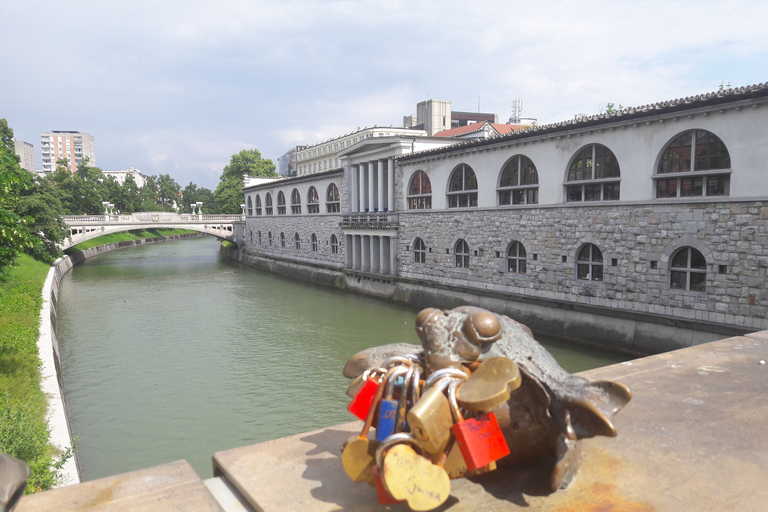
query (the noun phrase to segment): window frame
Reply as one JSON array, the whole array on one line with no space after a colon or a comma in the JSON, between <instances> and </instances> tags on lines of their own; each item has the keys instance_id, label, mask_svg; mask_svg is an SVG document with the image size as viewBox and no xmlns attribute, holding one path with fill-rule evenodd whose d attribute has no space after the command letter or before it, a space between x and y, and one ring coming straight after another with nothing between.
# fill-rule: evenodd
<instances>
[{"instance_id":1,"label":"window frame","mask_svg":"<svg viewBox=\"0 0 768 512\"><path fill-rule=\"evenodd\" d=\"M291 215L301 215L301 202L300 193L297 188L294 188L291 193Z\"/></svg>"},{"instance_id":2,"label":"window frame","mask_svg":"<svg viewBox=\"0 0 768 512\"><path fill-rule=\"evenodd\" d=\"M314 186L310 186L307 193L307 214L319 214L320 210L319 203L319 196L317 190Z\"/></svg>"},{"instance_id":3,"label":"window frame","mask_svg":"<svg viewBox=\"0 0 768 512\"><path fill-rule=\"evenodd\" d=\"M510 274L527 274L527 252L523 243L517 240L514 240L508 245L506 253L506 272ZM513 249L517 249L514 255L512 254ZM514 270L511 268L514 262Z\"/></svg>"},{"instance_id":4,"label":"window frame","mask_svg":"<svg viewBox=\"0 0 768 512\"><path fill-rule=\"evenodd\" d=\"M454 261L455 267L460 268L469 268L470 262L470 254L471 252L468 243L463 239L458 239L454 245Z\"/></svg>"},{"instance_id":5,"label":"window frame","mask_svg":"<svg viewBox=\"0 0 768 512\"><path fill-rule=\"evenodd\" d=\"M326 190L326 207L327 213L340 213L340 196L337 184L331 182Z\"/></svg>"},{"instance_id":6,"label":"window frame","mask_svg":"<svg viewBox=\"0 0 768 512\"><path fill-rule=\"evenodd\" d=\"M338 236L337 238L335 234L332 234L330 238L331 253L334 254L338 254L339 245L338 240Z\"/></svg>"},{"instance_id":7,"label":"window frame","mask_svg":"<svg viewBox=\"0 0 768 512\"><path fill-rule=\"evenodd\" d=\"M406 198L409 210L426 209L431 209L432 205L432 190L431 181L427 173L422 170L417 170L410 178L408 188L408 194ZM419 181L417 193L413 193L414 182L418 179Z\"/></svg>"},{"instance_id":8,"label":"window frame","mask_svg":"<svg viewBox=\"0 0 768 512\"><path fill-rule=\"evenodd\" d=\"M732 163L729 150L721 138L712 132L701 129L690 129L676 135L664 146L653 176L653 193L655 199L673 199L707 197L730 197L730 186L732 170ZM704 149L708 150L713 145L719 145L723 151L717 157L726 160L727 166L711 168L711 163L704 169L698 170L700 155L696 154L698 138L703 136L716 139L704 142ZM688 161L688 168L681 170L669 170L671 154L676 154L678 160ZM690 136L690 143L682 144L685 136ZM712 158L708 151L702 158ZM686 151L689 158L684 158ZM683 153L683 158L678 154Z\"/></svg>"},{"instance_id":9,"label":"window frame","mask_svg":"<svg viewBox=\"0 0 768 512\"><path fill-rule=\"evenodd\" d=\"M255 206L255 211L257 216L261 216L262 214L262 207L261 198L259 194L256 195Z\"/></svg>"},{"instance_id":10,"label":"window frame","mask_svg":"<svg viewBox=\"0 0 768 512\"><path fill-rule=\"evenodd\" d=\"M247 216L253 216L253 203L252 198L249 194L247 197Z\"/></svg>"},{"instance_id":11,"label":"window frame","mask_svg":"<svg viewBox=\"0 0 768 512\"><path fill-rule=\"evenodd\" d=\"M299 232L295 232L294 239L294 248L297 250L301 250L301 239L299 234L297 233Z\"/></svg>"},{"instance_id":12,"label":"window frame","mask_svg":"<svg viewBox=\"0 0 768 512\"><path fill-rule=\"evenodd\" d=\"M566 203L587 202L620 201L621 168L618 159L613 151L605 145L597 143L592 143L583 147L576 152L569 163L564 188L564 198ZM612 158L615 165L615 172L608 168L610 164L605 164L606 168L604 172L610 170L616 175L596 177L599 171L598 166L603 164L608 157ZM589 177L574 176L575 172L582 174L589 168ZM577 166L580 161L590 162L582 168ZM606 150L601 154L597 155L600 149ZM591 149L589 157L584 153ZM606 195L606 191L612 192Z\"/></svg>"},{"instance_id":13,"label":"window frame","mask_svg":"<svg viewBox=\"0 0 768 512\"><path fill-rule=\"evenodd\" d=\"M286 213L286 203L285 196L283 192L284 191L279 191L277 197L277 214L280 215L285 215Z\"/></svg>"},{"instance_id":14,"label":"window frame","mask_svg":"<svg viewBox=\"0 0 768 512\"><path fill-rule=\"evenodd\" d=\"M270 216L273 215L273 204L272 197L271 193L267 193L265 197L265 214Z\"/></svg>"},{"instance_id":15,"label":"window frame","mask_svg":"<svg viewBox=\"0 0 768 512\"><path fill-rule=\"evenodd\" d=\"M413 247L414 257L414 263L419 263L421 264L426 263L426 245L421 237L417 237L414 241Z\"/></svg>"},{"instance_id":16,"label":"window frame","mask_svg":"<svg viewBox=\"0 0 768 512\"><path fill-rule=\"evenodd\" d=\"M684 246L675 250L669 258L669 289L675 291L681 291L699 293L706 293L706 284L708 272L706 258L703 253L694 247L688 246ZM686 257L685 266L675 265L675 261L683 251L687 251ZM693 267L693 260L696 254L703 262L703 267ZM683 277L685 281L685 287L673 286L676 277L678 278ZM700 286L699 290L692 288L692 276L698 276L704 279L697 281L696 286Z\"/></svg>"},{"instance_id":17,"label":"window frame","mask_svg":"<svg viewBox=\"0 0 768 512\"><path fill-rule=\"evenodd\" d=\"M538 204L538 195L539 185L538 172L535 165L530 158L522 154L517 154L508 160L501 169L497 189L497 205L502 206L519 205ZM533 171L528 175L533 177L533 183L522 183L524 179L524 168L529 168ZM506 176L511 173L516 179L516 183L512 185L503 185ZM517 162L516 168L512 167ZM518 198L523 199L518 202Z\"/></svg>"},{"instance_id":18,"label":"window frame","mask_svg":"<svg viewBox=\"0 0 768 512\"><path fill-rule=\"evenodd\" d=\"M311 236L310 240L311 244L311 251L313 252L317 252L318 250L318 239L315 233L312 233Z\"/></svg>"},{"instance_id":19,"label":"window frame","mask_svg":"<svg viewBox=\"0 0 768 512\"><path fill-rule=\"evenodd\" d=\"M477 176L472 167L464 163L460 163L451 171L448 181L447 204L448 208L474 208L478 206L478 196L479 184ZM461 189L454 189L455 183L455 176L460 172L462 173L461 180ZM467 183L468 179L467 169L470 173L474 181L475 188L466 188L473 183Z\"/></svg>"},{"instance_id":20,"label":"window frame","mask_svg":"<svg viewBox=\"0 0 768 512\"><path fill-rule=\"evenodd\" d=\"M579 249L576 254L576 274L577 280L588 281L595 281L600 282L604 280L604 257L599 247L593 243L585 243ZM586 259L582 258L586 249L590 249ZM595 250L596 250L600 259L596 259Z\"/></svg>"},{"instance_id":21,"label":"window frame","mask_svg":"<svg viewBox=\"0 0 768 512\"><path fill-rule=\"evenodd\" d=\"M282 248L285 248L286 246L285 236L284 232L280 232L280 244Z\"/></svg>"}]
</instances>

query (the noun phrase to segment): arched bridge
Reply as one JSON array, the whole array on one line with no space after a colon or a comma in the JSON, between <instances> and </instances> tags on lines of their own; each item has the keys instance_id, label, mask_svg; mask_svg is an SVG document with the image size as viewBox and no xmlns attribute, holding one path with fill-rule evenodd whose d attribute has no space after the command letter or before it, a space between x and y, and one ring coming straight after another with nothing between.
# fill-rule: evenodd
<instances>
[{"instance_id":1,"label":"arched bridge","mask_svg":"<svg viewBox=\"0 0 768 512\"><path fill-rule=\"evenodd\" d=\"M188 229L211 235L231 241L235 241L239 229L244 229L245 215L211 214L182 214L171 212L141 212L130 214L116 214L73 216L64 216L63 220L69 226L70 238L64 241L61 248L65 249L87 240L113 233L141 229L155 229L159 228L178 229Z\"/></svg>"}]
</instances>

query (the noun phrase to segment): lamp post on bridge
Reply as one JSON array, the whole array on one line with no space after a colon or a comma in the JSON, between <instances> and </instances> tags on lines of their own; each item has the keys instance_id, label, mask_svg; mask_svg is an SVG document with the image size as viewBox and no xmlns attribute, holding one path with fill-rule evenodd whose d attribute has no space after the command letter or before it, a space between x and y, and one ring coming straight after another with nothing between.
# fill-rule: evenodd
<instances>
[{"instance_id":1,"label":"lamp post on bridge","mask_svg":"<svg viewBox=\"0 0 768 512\"><path fill-rule=\"evenodd\" d=\"M107 201L102 201L101 203L104 208L104 213L105 217L109 215L109 211L108 206L109 208L109 202Z\"/></svg>"},{"instance_id":2,"label":"lamp post on bridge","mask_svg":"<svg viewBox=\"0 0 768 512\"><path fill-rule=\"evenodd\" d=\"M202 207L203 203L201 202L196 202L195 204L197 207L197 213L198 215L202 215Z\"/></svg>"},{"instance_id":3,"label":"lamp post on bridge","mask_svg":"<svg viewBox=\"0 0 768 512\"><path fill-rule=\"evenodd\" d=\"M243 203L244 204L240 204L240 205L242 212L242 216L245 217L246 213L245 214L245 209L246 205Z\"/></svg>"}]
</instances>

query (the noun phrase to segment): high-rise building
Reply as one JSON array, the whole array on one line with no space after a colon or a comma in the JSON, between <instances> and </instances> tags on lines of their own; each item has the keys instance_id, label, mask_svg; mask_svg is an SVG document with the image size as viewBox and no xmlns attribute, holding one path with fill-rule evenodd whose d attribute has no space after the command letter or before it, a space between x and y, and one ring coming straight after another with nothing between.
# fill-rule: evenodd
<instances>
[{"instance_id":1,"label":"high-rise building","mask_svg":"<svg viewBox=\"0 0 768 512\"><path fill-rule=\"evenodd\" d=\"M30 172L35 172L34 150L32 144L22 141L18 141L14 139L14 148L16 153L20 159L20 166L24 169Z\"/></svg>"},{"instance_id":2,"label":"high-rise building","mask_svg":"<svg viewBox=\"0 0 768 512\"><path fill-rule=\"evenodd\" d=\"M56 168L56 162L61 159L66 159L70 170L74 172L78 164L82 163L84 158L88 158L90 166L96 166L94 137L88 134L75 131L53 131L51 132L41 133L42 170L45 174L53 172Z\"/></svg>"}]
</instances>

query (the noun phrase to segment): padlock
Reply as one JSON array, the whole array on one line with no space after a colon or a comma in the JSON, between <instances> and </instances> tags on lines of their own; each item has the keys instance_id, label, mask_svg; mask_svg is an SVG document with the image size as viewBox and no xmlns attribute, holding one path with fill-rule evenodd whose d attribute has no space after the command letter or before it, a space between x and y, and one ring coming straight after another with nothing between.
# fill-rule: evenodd
<instances>
[{"instance_id":1,"label":"padlock","mask_svg":"<svg viewBox=\"0 0 768 512\"><path fill-rule=\"evenodd\" d=\"M451 430L462 453L468 471L478 470L508 455L510 451L499 425L493 412L486 412L476 417L465 420L457 406L459 421L452 426ZM451 395L455 395L459 392L453 387L448 388L450 402ZM466 383L460 383L459 391Z\"/></svg>"},{"instance_id":2,"label":"padlock","mask_svg":"<svg viewBox=\"0 0 768 512\"><path fill-rule=\"evenodd\" d=\"M507 357L500 356L486 360L470 375L466 381L456 392L458 403L464 408L471 411L488 411L510 399L511 393L518 389L522 382L520 373L516 363Z\"/></svg>"},{"instance_id":3,"label":"padlock","mask_svg":"<svg viewBox=\"0 0 768 512\"><path fill-rule=\"evenodd\" d=\"M410 430L407 424L406 417L407 411L417 402L420 395L420 378L424 368L419 364L413 364L408 370L404 378L406 385L401 391L401 395L398 404L395 428L395 432L401 432Z\"/></svg>"},{"instance_id":4,"label":"padlock","mask_svg":"<svg viewBox=\"0 0 768 512\"><path fill-rule=\"evenodd\" d=\"M386 439L379 447L376 452L377 464L381 472L382 482L385 489L394 500L404 500L413 511L428 511L436 508L445 502L450 494L450 479L442 467L434 464L422 454L418 454L416 450L422 451L420 445L410 434L396 433Z\"/></svg>"},{"instance_id":5,"label":"padlock","mask_svg":"<svg viewBox=\"0 0 768 512\"><path fill-rule=\"evenodd\" d=\"M449 443L446 449L446 459L444 467L450 478L453 479L486 473L496 469L496 465L495 461L490 462L489 464L473 470L469 470L460 447L456 440L455 436L452 436L452 442ZM457 379L452 382L449 386L447 396L455 424L465 420L456 399L456 390L463 382Z\"/></svg>"},{"instance_id":6,"label":"padlock","mask_svg":"<svg viewBox=\"0 0 768 512\"><path fill-rule=\"evenodd\" d=\"M378 503L381 505L390 505L403 503L403 500L398 500L392 497L392 496L386 488L381 477L381 472L378 465L374 465L371 472L373 472Z\"/></svg>"},{"instance_id":7,"label":"padlock","mask_svg":"<svg viewBox=\"0 0 768 512\"><path fill-rule=\"evenodd\" d=\"M370 370L366 370L363 375L362 384L359 390L350 402L347 407L350 412L361 420L365 421L372 406L374 398L380 386L380 379L375 376L377 372ZM385 373L382 367L380 370Z\"/></svg>"},{"instance_id":8,"label":"padlock","mask_svg":"<svg viewBox=\"0 0 768 512\"><path fill-rule=\"evenodd\" d=\"M435 371L428 379L424 386L425 390L417 402L411 408L406 415L408 424L414 437L433 461L437 461L444 452L451 435L450 427L454 423L448 401L444 391L451 382L449 376L453 378L466 378L466 374L453 368Z\"/></svg>"},{"instance_id":9,"label":"padlock","mask_svg":"<svg viewBox=\"0 0 768 512\"><path fill-rule=\"evenodd\" d=\"M346 393L349 397L354 398L359 393L368 378L374 377L377 381L381 379L386 372L385 368L381 367L379 368L374 368L366 370L352 381L352 382L348 387Z\"/></svg>"},{"instance_id":10,"label":"padlock","mask_svg":"<svg viewBox=\"0 0 768 512\"><path fill-rule=\"evenodd\" d=\"M394 395L395 385L399 377L406 376L410 368L403 366L397 366L389 376L386 385L384 394L379 403L378 417L378 421L376 429L376 439L380 442L395 432L399 401L394 399ZM407 380L403 377L401 388L401 395L405 395Z\"/></svg>"},{"instance_id":11,"label":"padlock","mask_svg":"<svg viewBox=\"0 0 768 512\"><path fill-rule=\"evenodd\" d=\"M378 443L368 438L368 434L373 422L377 407L374 406L380 401L389 377L397 371L397 366L387 371L373 398L373 404L370 408L360 435L350 437L343 445L341 453L342 463L346 473L356 483L367 481L372 484L374 480L372 469L375 462L375 453Z\"/></svg>"}]
</instances>

